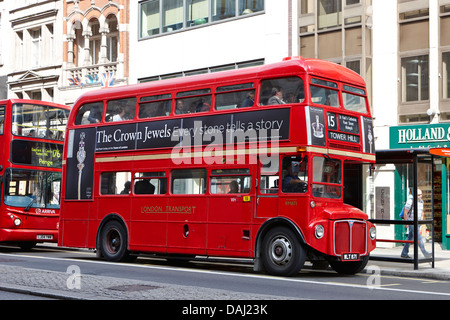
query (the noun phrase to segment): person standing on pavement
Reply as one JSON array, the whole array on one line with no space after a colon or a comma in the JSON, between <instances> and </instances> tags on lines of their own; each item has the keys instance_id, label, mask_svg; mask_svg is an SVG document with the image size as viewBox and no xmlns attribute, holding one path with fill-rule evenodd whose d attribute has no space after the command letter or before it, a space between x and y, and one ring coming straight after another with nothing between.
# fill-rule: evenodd
<instances>
[{"instance_id":1,"label":"person standing on pavement","mask_svg":"<svg viewBox=\"0 0 450 320\"><path fill-rule=\"evenodd\" d=\"M409 197L405 205L403 219L409 221L413 221L414 217L414 210L413 197ZM418 218L423 220L424 207L424 203L422 197L422 191L419 189L417 189L417 196ZM422 238L420 232L418 232L418 243L419 247L423 254L427 258L431 258L431 253L427 252L424 246L424 243ZM405 243L404 247L401 254L401 258L410 258L408 254L410 245L410 243ZM408 236L406 240L410 241L414 239L414 225L408 225Z\"/></svg>"}]
</instances>

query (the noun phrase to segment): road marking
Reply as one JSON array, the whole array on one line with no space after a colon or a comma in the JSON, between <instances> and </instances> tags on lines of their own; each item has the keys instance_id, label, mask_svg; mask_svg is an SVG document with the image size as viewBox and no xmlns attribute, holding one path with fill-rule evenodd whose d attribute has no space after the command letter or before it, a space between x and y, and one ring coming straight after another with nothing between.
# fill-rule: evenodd
<instances>
[{"instance_id":1,"label":"road marking","mask_svg":"<svg viewBox=\"0 0 450 320\"><path fill-rule=\"evenodd\" d=\"M433 292L422 290L415 290L395 288L388 288L381 286L368 287L366 285L350 284L334 282L326 282L300 279L296 278L256 274L241 274L230 272L207 270L198 270L186 268L165 266L141 265L125 263L94 260L88 260L64 258L46 257L17 254L10 254L0 253L0 256L17 257L46 260L68 261L71 265L75 262L108 265L115 265L125 267L148 269L170 271L177 271L189 273L205 273L224 276L248 278L267 280L281 281L303 283L317 285L326 285L351 288L397 292L408 293L412 293L426 295L445 296L450 297L450 293L442 292Z\"/></svg>"}]
</instances>

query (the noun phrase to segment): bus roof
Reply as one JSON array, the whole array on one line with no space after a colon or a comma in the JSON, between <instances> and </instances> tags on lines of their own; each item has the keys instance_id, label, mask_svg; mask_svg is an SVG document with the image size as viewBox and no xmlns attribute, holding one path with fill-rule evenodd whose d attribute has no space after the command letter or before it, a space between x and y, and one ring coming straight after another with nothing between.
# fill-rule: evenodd
<instances>
[{"instance_id":1,"label":"bus roof","mask_svg":"<svg viewBox=\"0 0 450 320\"><path fill-rule=\"evenodd\" d=\"M179 88L187 91L191 87L208 86L235 82L240 79L251 81L258 78L271 78L281 76L296 74L306 74L363 87L365 87L365 83L362 77L355 72L338 64L324 60L296 57L290 57L285 59L281 62L235 70L231 70L214 73L202 74L193 76L155 81L123 86L117 86L95 90L85 93L76 102L101 100L106 97L110 98L119 97L126 95L133 96L147 93L149 91L155 92L167 90L175 90Z\"/></svg>"},{"instance_id":2,"label":"bus roof","mask_svg":"<svg viewBox=\"0 0 450 320\"><path fill-rule=\"evenodd\" d=\"M25 99L3 99L5 100L0 100L0 104L5 104L9 102L12 104L19 103L24 103L31 104L42 105L60 108L67 109L71 109L71 107L66 105L60 104L53 102L37 100Z\"/></svg>"}]
</instances>

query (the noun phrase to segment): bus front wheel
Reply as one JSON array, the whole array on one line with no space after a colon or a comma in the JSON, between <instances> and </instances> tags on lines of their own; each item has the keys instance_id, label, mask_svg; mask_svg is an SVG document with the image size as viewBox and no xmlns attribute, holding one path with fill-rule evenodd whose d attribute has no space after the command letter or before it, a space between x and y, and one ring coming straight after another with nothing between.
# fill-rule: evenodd
<instances>
[{"instance_id":1,"label":"bus front wheel","mask_svg":"<svg viewBox=\"0 0 450 320\"><path fill-rule=\"evenodd\" d=\"M109 261L120 261L124 260L128 257L129 253L127 249L127 235L125 227L119 222L115 220L112 220L105 225L102 229L100 236L100 249L103 257Z\"/></svg>"},{"instance_id":2,"label":"bus front wheel","mask_svg":"<svg viewBox=\"0 0 450 320\"><path fill-rule=\"evenodd\" d=\"M283 227L275 227L267 232L263 240L261 254L263 266L267 272L273 275L288 276L292 276L298 273L304 265L306 258L306 253L304 248L296 236L294 232L287 228Z\"/></svg>"}]
</instances>

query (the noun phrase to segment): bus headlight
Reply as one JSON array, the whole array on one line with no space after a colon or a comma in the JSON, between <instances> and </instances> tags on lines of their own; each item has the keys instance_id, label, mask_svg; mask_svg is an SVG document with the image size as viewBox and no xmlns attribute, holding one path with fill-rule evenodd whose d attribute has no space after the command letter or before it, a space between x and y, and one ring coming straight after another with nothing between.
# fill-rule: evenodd
<instances>
[{"instance_id":1,"label":"bus headlight","mask_svg":"<svg viewBox=\"0 0 450 320\"><path fill-rule=\"evenodd\" d=\"M315 228L315 237L318 239L320 239L324 236L325 232L324 227L321 225L317 225Z\"/></svg>"},{"instance_id":2,"label":"bus headlight","mask_svg":"<svg viewBox=\"0 0 450 320\"><path fill-rule=\"evenodd\" d=\"M375 227L371 227L369 231L369 236L371 240L375 240L376 236L376 229Z\"/></svg>"},{"instance_id":3,"label":"bus headlight","mask_svg":"<svg viewBox=\"0 0 450 320\"><path fill-rule=\"evenodd\" d=\"M14 221L14 225L16 226L20 226L21 222L21 219L19 218L15 218Z\"/></svg>"}]
</instances>

